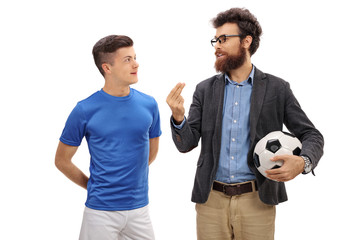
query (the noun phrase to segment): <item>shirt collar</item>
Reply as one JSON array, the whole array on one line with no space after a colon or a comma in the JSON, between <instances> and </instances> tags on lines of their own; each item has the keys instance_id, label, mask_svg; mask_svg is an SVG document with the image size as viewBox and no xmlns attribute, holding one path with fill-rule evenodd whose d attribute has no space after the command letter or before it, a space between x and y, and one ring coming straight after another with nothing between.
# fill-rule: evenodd
<instances>
[{"instance_id":1,"label":"shirt collar","mask_svg":"<svg viewBox=\"0 0 360 240\"><path fill-rule=\"evenodd\" d=\"M230 78L226 72L225 75L225 81L226 85L228 83L238 85L243 85L247 82L251 84L252 85L253 85L254 73L255 72L254 69L255 69L254 65L253 65L251 73L250 73L248 78L247 81L241 82L243 83L238 83L230 79Z\"/></svg>"}]
</instances>

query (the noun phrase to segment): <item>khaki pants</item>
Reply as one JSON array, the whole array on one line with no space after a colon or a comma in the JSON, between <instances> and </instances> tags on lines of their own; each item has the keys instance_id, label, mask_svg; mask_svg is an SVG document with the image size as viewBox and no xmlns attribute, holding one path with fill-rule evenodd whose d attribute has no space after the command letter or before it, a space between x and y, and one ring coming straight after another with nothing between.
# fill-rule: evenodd
<instances>
[{"instance_id":1,"label":"khaki pants","mask_svg":"<svg viewBox=\"0 0 360 240\"><path fill-rule=\"evenodd\" d=\"M197 218L197 240L229 240L233 239L238 240L274 240L275 218L275 206L265 205L259 198L257 191L235 196L228 196L221 192L215 190L211 190L210 195L207 202L203 204L196 204Z\"/></svg>"}]
</instances>

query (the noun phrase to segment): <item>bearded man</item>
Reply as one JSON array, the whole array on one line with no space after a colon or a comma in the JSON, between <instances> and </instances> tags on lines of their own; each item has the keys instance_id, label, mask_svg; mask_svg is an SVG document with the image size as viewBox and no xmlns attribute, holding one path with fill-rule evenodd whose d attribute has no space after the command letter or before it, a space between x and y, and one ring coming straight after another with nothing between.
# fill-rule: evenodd
<instances>
[{"instance_id":1,"label":"bearded man","mask_svg":"<svg viewBox=\"0 0 360 240\"><path fill-rule=\"evenodd\" d=\"M255 53L259 46L262 29L255 16L246 9L233 8L219 14L212 21L217 33L211 43L215 49L216 62L215 67L219 74L199 83L196 88L187 118L185 118L184 100L181 94L185 84L179 82L167 97L167 102L172 111L171 122L173 140L179 152L187 152L196 147L201 137L201 151L197 164L197 168L192 196L192 201L196 203L197 219L197 239L217 240L240 239L257 240L274 239L275 219L275 205L287 200L284 182L291 180L302 173L307 174L315 169L323 153L324 140L322 134L317 130L301 108L290 88L289 83L277 77L262 72L251 63L251 56ZM282 130L283 125L302 142L302 150L300 156L284 155L275 157L273 161L280 160L285 162L281 168L267 171L267 178L260 174L255 167L252 156L256 143L269 132Z\"/></svg>"}]
</instances>

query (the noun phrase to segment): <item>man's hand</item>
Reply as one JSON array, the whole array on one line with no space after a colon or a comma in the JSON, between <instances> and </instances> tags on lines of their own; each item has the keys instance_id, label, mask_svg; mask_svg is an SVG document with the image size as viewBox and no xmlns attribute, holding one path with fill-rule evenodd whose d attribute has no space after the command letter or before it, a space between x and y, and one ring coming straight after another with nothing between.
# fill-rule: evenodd
<instances>
[{"instance_id":1,"label":"man's hand","mask_svg":"<svg viewBox=\"0 0 360 240\"><path fill-rule=\"evenodd\" d=\"M173 118L175 122L175 124L180 124L184 119L185 110L184 105L184 100L181 94L182 91L185 86L185 83L178 83L172 90L168 96L166 101L169 106L171 109Z\"/></svg>"},{"instance_id":2,"label":"man's hand","mask_svg":"<svg viewBox=\"0 0 360 240\"><path fill-rule=\"evenodd\" d=\"M301 157L293 155L279 155L272 158L271 161L277 161L281 160L284 162L282 166L280 168L266 171L267 177L273 180L281 182L285 182L293 179L297 176L303 172L305 164L304 160Z\"/></svg>"}]
</instances>

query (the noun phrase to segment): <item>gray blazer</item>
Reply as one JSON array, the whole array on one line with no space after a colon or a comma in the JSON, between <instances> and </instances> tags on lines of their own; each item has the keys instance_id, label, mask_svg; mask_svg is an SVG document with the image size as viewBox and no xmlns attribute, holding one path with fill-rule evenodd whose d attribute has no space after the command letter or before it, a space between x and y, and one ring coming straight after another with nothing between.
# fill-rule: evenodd
<instances>
[{"instance_id":1,"label":"gray blazer","mask_svg":"<svg viewBox=\"0 0 360 240\"><path fill-rule=\"evenodd\" d=\"M252 155L256 143L269 132L282 130L284 124L290 132L294 134L302 143L302 148L301 155L307 155L311 160L314 168L316 167L323 153L324 140L322 135L314 126L301 108L290 88L289 83L277 77L262 72L255 67L255 72L251 99L250 120L250 147L247 160L250 168L256 176L259 192L260 199L265 203L271 205L276 205L287 200L287 195L284 183L272 181L262 176L257 170L254 164ZM171 124L173 141L180 152L186 152L190 151L197 146L201 136L201 152L197 164L197 168L192 195L192 201L198 203L206 203L217 171L220 153L223 106L224 100L225 77L224 74L219 74L199 83L196 88L186 121L182 129L177 129Z\"/></svg>"}]
</instances>

